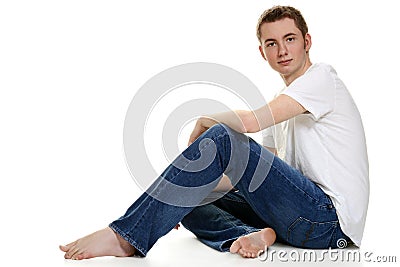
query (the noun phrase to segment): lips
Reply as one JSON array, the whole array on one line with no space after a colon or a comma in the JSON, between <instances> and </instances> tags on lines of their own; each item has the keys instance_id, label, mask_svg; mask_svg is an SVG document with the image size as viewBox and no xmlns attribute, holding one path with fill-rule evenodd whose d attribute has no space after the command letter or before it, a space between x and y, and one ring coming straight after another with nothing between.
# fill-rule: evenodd
<instances>
[{"instance_id":1,"label":"lips","mask_svg":"<svg viewBox=\"0 0 400 267\"><path fill-rule=\"evenodd\" d=\"M287 59L289 60L284 60L278 61L278 64L286 66L287 65L289 65L292 60L293 59Z\"/></svg>"}]
</instances>

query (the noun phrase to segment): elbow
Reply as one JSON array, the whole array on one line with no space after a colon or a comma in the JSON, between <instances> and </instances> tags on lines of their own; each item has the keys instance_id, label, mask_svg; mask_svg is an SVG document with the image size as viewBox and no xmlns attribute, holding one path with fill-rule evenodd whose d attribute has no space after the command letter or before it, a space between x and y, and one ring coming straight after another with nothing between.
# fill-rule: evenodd
<instances>
[{"instance_id":1,"label":"elbow","mask_svg":"<svg viewBox=\"0 0 400 267\"><path fill-rule=\"evenodd\" d=\"M256 133L260 131L260 127L256 127L252 125L248 126L247 125L246 132L247 133Z\"/></svg>"},{"instance_id":2,"label":"elbow","mask_svg":"<svg viewBox=\"0 0 400 267\"><path fill-rule=\"evenodd\" d=\"M252 111L247 111L242 117L242 123L246 133L254 133L259 132L261 128L255 115Z\"/></svg>"}]
</instances>

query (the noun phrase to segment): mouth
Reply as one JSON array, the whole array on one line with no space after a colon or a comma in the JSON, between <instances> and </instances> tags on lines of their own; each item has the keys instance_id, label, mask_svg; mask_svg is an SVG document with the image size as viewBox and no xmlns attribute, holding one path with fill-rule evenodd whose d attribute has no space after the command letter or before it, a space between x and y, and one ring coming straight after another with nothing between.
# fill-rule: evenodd
<instances>
[{"instance_id":1,"label":"mouth","mask_svg":"<svg viewBox=\"0 0 400 267\"><path fill-rule=\"evenodd\" d=\"M278 61L278 64L286 66L289 65L292 60L293 59L287 59L289 60L284 60Z\"/></svg>"}]
</instances>

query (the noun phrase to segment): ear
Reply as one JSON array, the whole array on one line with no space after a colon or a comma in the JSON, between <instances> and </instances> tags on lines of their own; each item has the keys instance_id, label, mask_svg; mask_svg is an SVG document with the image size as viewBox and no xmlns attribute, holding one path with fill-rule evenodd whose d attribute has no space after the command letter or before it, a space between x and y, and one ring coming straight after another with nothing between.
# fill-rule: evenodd
<instances>
[{"instance_id":1,"label":"ear","mask_svg":"<svg viewBox=\"0 0 400 267\"><path fill-rule=\"evenodd\" d=\"M259 52L260 50L261 55L264 59L265 60L267 61L267 59L264 53L263 48L260 44L259 48Z\"/></svg>"},{"instance_id":2,"label":"ear","mask_svg":"<svg viewBox=\"0 0 400 267\"><path fill-rule=\"evenodd\" d=\"M305 36L305 49L307 53L308 53L312 45L312 41L311 36L308 32Z\"/></svg>"}]
</instances>

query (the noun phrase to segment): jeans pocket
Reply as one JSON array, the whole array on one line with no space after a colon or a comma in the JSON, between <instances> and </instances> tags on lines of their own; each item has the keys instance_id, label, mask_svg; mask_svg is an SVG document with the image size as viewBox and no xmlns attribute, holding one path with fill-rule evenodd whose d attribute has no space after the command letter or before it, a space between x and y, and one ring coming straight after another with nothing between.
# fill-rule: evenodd
<instances>
[{"instance_id":1,"label":"jeans pocket","mask_svg":"<svg viewBox=\"0 0 400 267\"><path fill-rule=\"evenodd\" d=\"M289 227L287 233L287 242L292 245L298 247L305 248L320 249L324 249L328 248L331 242L332 237L338 224L338 221L318 222L314 222L302 217L298 217Z\"/></svg>"}]
</instances>

